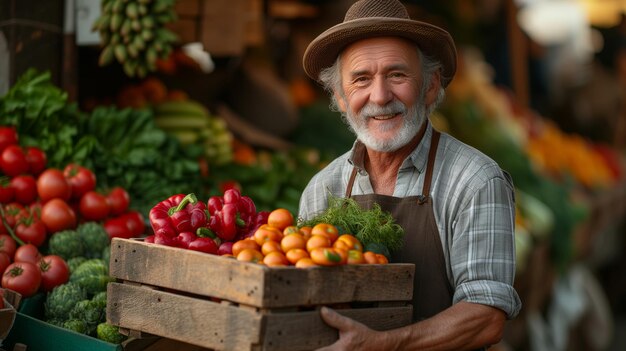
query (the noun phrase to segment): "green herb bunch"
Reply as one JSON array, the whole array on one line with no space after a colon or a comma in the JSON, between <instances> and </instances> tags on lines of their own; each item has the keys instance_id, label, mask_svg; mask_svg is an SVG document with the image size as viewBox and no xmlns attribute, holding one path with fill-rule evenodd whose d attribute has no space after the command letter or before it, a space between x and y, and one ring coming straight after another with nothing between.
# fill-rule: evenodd
<instances>
[{"instance_id":1,"label":"green herb bunch","mask_svg":"<svg viewBox=\"0 0 626 351\"><path fill-rule=\"evenodd\" d=\"M398 250L402 247L403 243L404 230L394 219L390 213L382 210L378 204L374 204L370 210L362 208L354 199L348 198L342 198L329 194L328 201L328 208L323 212L311 219L299 222L299 226L313 226L319 223L329 223L339 227L342 233L349 233L357 237L365 247L373 243L382 244L392 251Z\"/></svg>"}]
</instances>

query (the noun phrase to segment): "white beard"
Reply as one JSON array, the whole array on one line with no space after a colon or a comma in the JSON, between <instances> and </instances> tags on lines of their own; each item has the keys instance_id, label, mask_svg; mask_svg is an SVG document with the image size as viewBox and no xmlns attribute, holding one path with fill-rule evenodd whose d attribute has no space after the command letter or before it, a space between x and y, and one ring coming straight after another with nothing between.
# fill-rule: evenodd
<instances>
[{"instance_id":1,"label":"white beard","mask_svg":"<svg viewBox=\"0 0 626 351\"><path fill-rule=\"evenodd\" d=\"M349 109L346 113L341 113L344 119L360 141L369 148L381 152L392 152L408 144L415 136L427 118L426 108L421 98L415 105L408 108L398 100L394 100L386 105L382 107L372 103L365 105L357 114L353 114ZM367 120L373 116L389 115L391 114L401 114L404 124L397 134L393 137L384 139L378 138L371 134L368 129ZM390 123L389 128L394 127Z\"/></svg>"}]
</instances>

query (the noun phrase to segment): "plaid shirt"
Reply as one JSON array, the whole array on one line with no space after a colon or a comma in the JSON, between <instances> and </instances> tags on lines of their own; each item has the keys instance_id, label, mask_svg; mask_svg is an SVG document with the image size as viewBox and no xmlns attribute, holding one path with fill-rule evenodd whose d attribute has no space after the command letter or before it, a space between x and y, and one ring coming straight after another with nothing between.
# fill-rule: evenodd
<instances>
[{"instance_id":1,"label":"plaid shirt","mask_svg":"<svg viewBox=\"0 0 626 351\"><path fill-rule=\"evenodd\" d=\"M434 215L438 228L446 262L447 275L454 292L453 303L464 301L497 307L505 312L508 318L516 317L521 308L520 299L513 287L515 271L515 248L514 225L515 208L514 189L511 178L492 160L477 150L462 143L449 135L442 133L437 152L430 194L433 198ZM356 164L355 160L364 159L355 154L353 149L339 157L312 178L303 193L300 201L299 218L308 219L327 208L327 197L329 192L336 196L344 197L352 167L357 166L358 172L352 191L353 195L374 193L369 178L362 164ZM422 191L432 130L429 124L423 139L400 167L393 196L400 197L419 195Z\"/></svg>"}]
</instances>

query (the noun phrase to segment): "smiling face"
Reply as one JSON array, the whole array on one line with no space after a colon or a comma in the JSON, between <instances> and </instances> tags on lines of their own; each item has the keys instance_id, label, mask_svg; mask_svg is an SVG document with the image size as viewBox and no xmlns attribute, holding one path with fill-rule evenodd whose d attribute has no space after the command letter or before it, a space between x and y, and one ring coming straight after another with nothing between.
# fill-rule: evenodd
<instances>
[{"instance_id":1,"label":"smiling face","mask_svg":"<svg viewBox=\"0 0 626 351\"><path fill-rule=\"evenodd\" d=\"M341 54L341 92L335 92L339 107L359 139L368 147L380 152L391 152L409 143L417 133L423 121L427 118L425 107L434 101L439 87L432 83L427 91L421 91L422 85L420 58L415 45L404 39L390 37L361 40L347 47Z\"/></svg>"}]
</instances>

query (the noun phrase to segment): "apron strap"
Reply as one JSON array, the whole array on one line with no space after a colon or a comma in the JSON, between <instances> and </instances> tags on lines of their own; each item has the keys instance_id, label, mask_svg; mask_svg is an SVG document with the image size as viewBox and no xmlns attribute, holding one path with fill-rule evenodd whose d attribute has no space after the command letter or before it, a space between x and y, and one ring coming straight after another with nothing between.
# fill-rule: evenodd
<instances>
[{"instance_id":1,"label":"apron strap","mask_svg":"<svg viewBox=\"0 0 626 351\"><path fill-rule=\"evenodd\" d=\"M355 167L353 167L349 180L346 191L345 196L345 198L350 198L351 196L353 186L356 176L357 172L357 168Z\"/></svg>"},{"instance_id":2,"label":"apron strap","mask_svg":"<svg viewBox=\"0 0 626 351\"><path fill-rule=\"evenodd\" d=\"M433 133L429 150L429 152L426 173L423 188L422 194L419 198L419 204L423 204L428 200L431 184L434 165L440 134L437 130L433 129Z\"/></svg>"}]
</instances>

